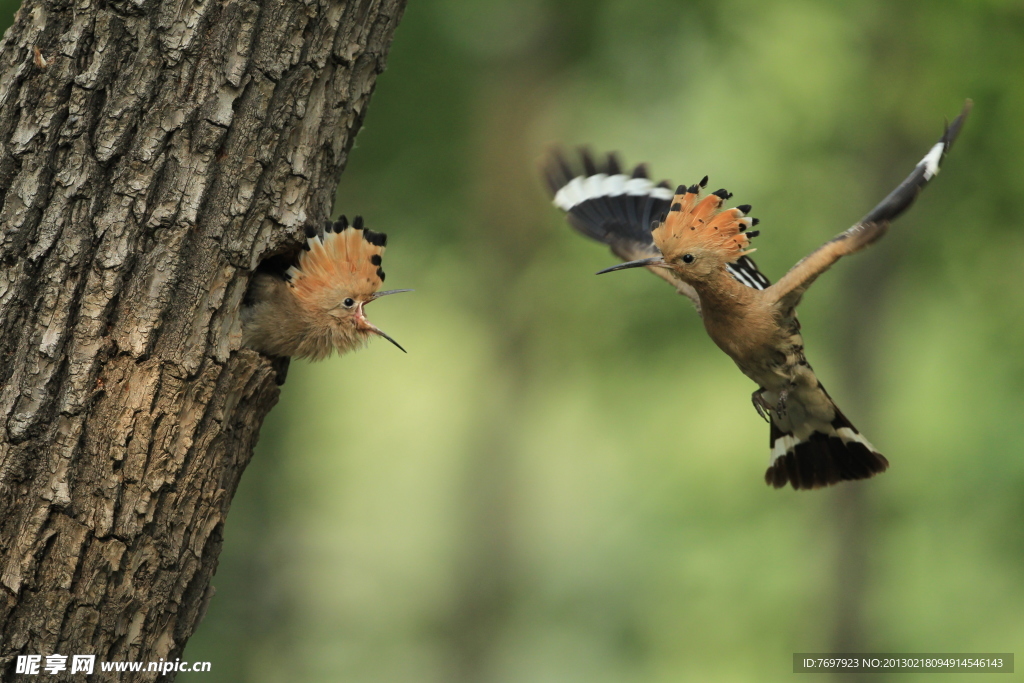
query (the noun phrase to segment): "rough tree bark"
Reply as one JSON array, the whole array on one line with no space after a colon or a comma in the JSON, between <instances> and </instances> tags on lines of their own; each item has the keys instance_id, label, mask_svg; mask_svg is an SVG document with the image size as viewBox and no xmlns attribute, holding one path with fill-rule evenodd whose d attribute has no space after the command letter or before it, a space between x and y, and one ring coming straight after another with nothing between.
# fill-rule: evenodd
<instances>
[{"instance_id":1,"label":"rough tree bark","mask_svg":"<svg viewBox=\"0 0 1024 683\"><path fill-rule=\"evenodd\" d=\"M261 258L295 239L305 221L328 218L334 192L406 0L27 0L0 44L0 679L11 679L18 654L95 654L98 660L169 660L179 656L208 604L226 513L265 416L278 397L275 373L267 359L240 347L238 308L251 270Z\"/></svg>"}]
</instances>

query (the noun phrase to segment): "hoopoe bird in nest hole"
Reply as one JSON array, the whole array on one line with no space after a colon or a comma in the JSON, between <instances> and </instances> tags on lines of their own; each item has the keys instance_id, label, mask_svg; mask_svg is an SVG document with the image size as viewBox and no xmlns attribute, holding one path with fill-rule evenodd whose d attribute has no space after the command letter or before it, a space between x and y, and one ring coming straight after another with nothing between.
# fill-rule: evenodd
<instances>
[{"instance_id":1,"label":"hoopoe bird in nest hole","mask_svg":"<svg viewBox=\"0 0 1024 683\"><path fill-rule=\"evenodd\" d=\"M262 263L250 282L242 310L243 344L269 356L324 359L334 351L343 354L364 345L371 335L381 336L405 352L395 340L367 320L363 307L382 297L412 290L406 289L378 291L385 278L381 260L387 243L387 235L367 229L361 216L356 216L350 226L344 215L336 223L328 222L320 229L308 224L305 231L306 240L297 258L275 257Z\"/></svg>"},{"instance_id":2,"label":"hoopoe bird in nest hole","mask_svg":"<svg viewBox=\"0 0 1024 683\"><path fill-rule=\"evenodd\" d=\"M668 183L653 184L643 164L627 176L613 153L604 164L596 163L588 151L582 150L582 172L576 172L559 151L552 152L544 168L554 205L566 212L569 223L584 235L606 244L626 262L603 270L598 274L642 266L664 279L694 303L711 338L759 388L751 395L755 410L770 423L770 461L764 480L776 488L810 489L871 477L888 469L888 462L839 410L806 360L796 307L811 284L838 259L873 244L885 234L891 222L909 208L922 188L938 173L941 161L955 140L971 107L971 100L908 177L860 221L801 260L773 286L749 256L758 220L749 216L749 204L722 210L732 194L723 189L700 197L708 179L672 191Z\"/></svg>"}]
</instances>

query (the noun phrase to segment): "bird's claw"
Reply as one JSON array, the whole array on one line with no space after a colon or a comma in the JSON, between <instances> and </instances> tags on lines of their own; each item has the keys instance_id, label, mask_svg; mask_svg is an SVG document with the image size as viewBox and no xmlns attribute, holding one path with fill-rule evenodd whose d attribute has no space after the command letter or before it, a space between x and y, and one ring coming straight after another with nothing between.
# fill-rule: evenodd
<instances>
[{"instance_id":1,"label":"bird's claw","mask_svg":"<svg viewBox=\"0 0 1024 683\"><path fill-rule=\"evenodd\" d=\"M772 407L762 395L763 388L752 393L751 397L753 405L758 414L767 422L770 422L769 412L771 411Z\"/></svg>"},{"instance_id":2,"label":"bird's claw","mask_svg":"<svg viewBox=\"0 0 1024 683\"><path fill-rule=\"evenodd\" d=\"M760 389L752 393L751 398L756 411L765 421L770 422L770 416L773 411L777 417L784 417L787 413L787 404L788 390L783 390L780 394L777 402L774 406L764 398L763 393L764 389Z\"/></svg>"}]
</instances>

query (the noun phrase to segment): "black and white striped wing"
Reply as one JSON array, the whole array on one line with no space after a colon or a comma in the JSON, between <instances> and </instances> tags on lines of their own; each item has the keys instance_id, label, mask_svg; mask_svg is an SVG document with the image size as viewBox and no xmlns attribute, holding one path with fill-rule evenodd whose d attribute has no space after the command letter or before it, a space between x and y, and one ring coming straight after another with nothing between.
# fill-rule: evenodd
<instances>
[{"instance_id":1,"label":"black and white striped wing","mask_svg":"<svg viewBox=\"0 0 1024 683\"><path fill-rule=\"evenodd\" d=\"M670 209L673 192L668 180L655 184L650 178L645 164L638 165L630 174L625 174L615 154L608 154L604 162L596 162L588 150L580 150L581 169L574 168L560 151L551 152L545 168L545 176L555 205L566 212L570 224L585 236L608 245L615 254L626 262L660 255L651 235L652 224ZM757 289L766 289L771 283L758 269L752 259L745 256L726 266L729 273L742 284ZM699 311L699 298L691 286L676 277L670 270L663 268L648 268L651 272L666 280L695 303Z\"/></svg>"},{"instance_id":2,"label":"black and white striped wing","mask_svg":"<svg viewBox=\"0 0 1024 683\"><path fill-rule=\"evenodd\" d=\"M726 265L726 270L739 282L752 288L762 290L768 288L771 284L770 280L760 272L752 259L746 256L742 256L736 261Z\"/></svg>"}]
</instances>

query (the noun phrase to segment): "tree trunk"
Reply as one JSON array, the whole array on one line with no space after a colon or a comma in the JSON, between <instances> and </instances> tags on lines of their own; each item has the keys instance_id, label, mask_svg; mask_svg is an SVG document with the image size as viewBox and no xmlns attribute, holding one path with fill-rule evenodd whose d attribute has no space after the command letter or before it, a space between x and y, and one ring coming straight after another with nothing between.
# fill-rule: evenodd
<instances>
[{"instance_id":1,"label":"tree trunk","mask_svg":"<svg viewBox=\"0 0 1024 683\"><path fill-rule=\"evenodd\" d=\"M872 396L878 393L880 320L893 287L894 275L901 270L902 255L912 250L896 248L895 243L907 240L906 232L914 221L903 217L892 229L883 246L877 246L860 258L852 259L845 272L846 285L838 306L842 364L840 368L844 375L846 415L855 415L854 422L871 438L870 423L879 421ZM871 550L879 545L874 522L876 505L874 495L880 480L848 482L831 491L831 502L835 526L834 593L830 601L835 607L829 651L836 654L870 652L874 640L866 622L866 603L870 593L871 571ZM894 138L879 146L874 162L865 164L866 168L901 169L908 167L908 159L914 159L919 150L905 140ZM846 673L835 671L832 678L848 683L867 681L878 683L888 680L888 676L870 673ZM889 174L878 174L874 196L884 197L899 181L901 171L895 170ZM898 464L900 456L882 448L883 452Z\"/></svg>"},{"instance_id":2,"label":"tree trunk","mask_svg":"<svg viewBox=\"0 0 1024 683\"><path fill-rule=\"evenodd\" d=\"M210 598L225 516L266 414L277 400L276 374L267 358L240 348L239 304L253 266L297 237L304 223L329 218L334 190L406 2L402 0L221 0L27 0L0 45L0 679L13 678L16 655L91 654L99 661L176 659L196 627ZM121 675L97 680L156 680L153 674Z\"/></svg>"}]
</instances>

